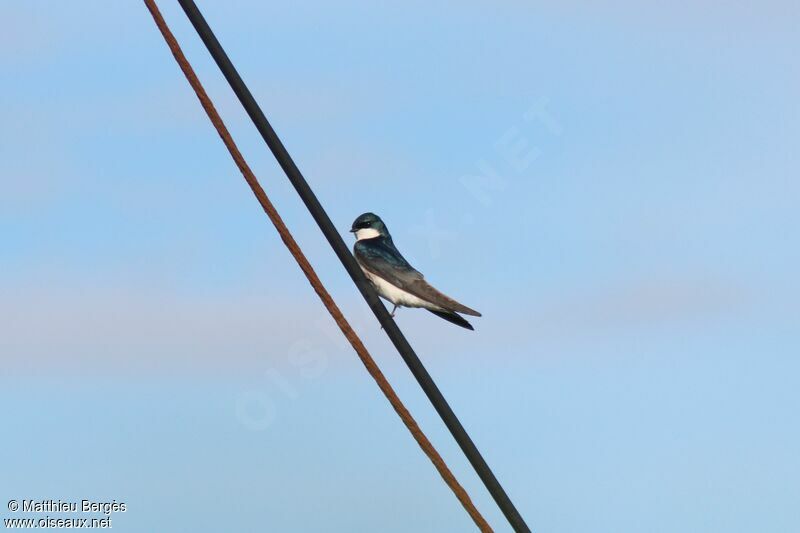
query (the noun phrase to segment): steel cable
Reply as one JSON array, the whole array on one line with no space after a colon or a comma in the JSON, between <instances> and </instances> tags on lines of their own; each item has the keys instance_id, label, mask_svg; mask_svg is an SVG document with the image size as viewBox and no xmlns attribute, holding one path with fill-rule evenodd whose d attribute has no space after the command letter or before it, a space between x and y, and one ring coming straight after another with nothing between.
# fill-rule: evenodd
<instances>
[{"instance_id":1,"label":"steel cable","mask_svg":"<svg viewBox=\"0 0 800 533\"><path fill-rule=\"evenodd\" d=\"M361 360L368 371L421 448L431 461L445 482L453 492L481 532L491 532L492 529L477 509L464 489L456 479L440 455L425 435L393 389L322 283L261 186L236 145L225 125L161 14L154 0L144 0L157 26L181 69L197 96L200 102L240 171L285 244L328 311Z\"/></svg>"}]
</instances>

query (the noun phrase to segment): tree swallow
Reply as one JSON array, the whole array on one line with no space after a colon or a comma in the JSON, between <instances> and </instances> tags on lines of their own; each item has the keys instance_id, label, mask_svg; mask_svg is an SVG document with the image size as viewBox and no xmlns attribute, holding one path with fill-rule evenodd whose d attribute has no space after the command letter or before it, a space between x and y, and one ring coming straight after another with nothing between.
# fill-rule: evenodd
<instances>
[{"instance_id":1,"label":"tree swallow","mask_svg":"<svg viewBox=\"0 0 800 533\"><path fill-rule=\"evenodd\" d=\"M392 317L398 306L424 308L436 315L459 326L472 330L472 325L457 313L480 317L480 313L463 305L435 289L424 280L424 276L410 265L396 248L384 223L378 216L372 213L364 213L354 221L350 231L354 233L357 239L354 248L354 255L360 267L376 289L380 296L394 304Z\"/></svg>"}]
</instances>

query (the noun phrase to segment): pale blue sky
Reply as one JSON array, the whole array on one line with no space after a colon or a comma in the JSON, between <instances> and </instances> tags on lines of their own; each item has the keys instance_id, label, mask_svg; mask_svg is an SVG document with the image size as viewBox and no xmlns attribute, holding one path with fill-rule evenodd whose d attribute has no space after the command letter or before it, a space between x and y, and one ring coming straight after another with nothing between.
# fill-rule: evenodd
<instances>
[{"instance_id":1,"label":"pale blue sky","mask_svg":"<svg viewBox=\"0 0 800 533\"><path fill-rule=\"evenodd\" d=\"M341 232L367 209L382 215L402 252L432 283L485 314L469 333L418 310L401 310L396 318L534 531L545 533L696 532L793 532L800 529L799 267L800 129L800 9L796 2L563 3L557 6L509 1L489 3L298 3L278 6L245 0L199 4ZM125 500L129 511L113 518L115 531L470 531L471 523L349 349L256 203L207 120L141 2L31 2L0 5L0 187L0 399L7 408L0 448L0 518L8 498ZM505 522L384 336L174 2L162 2L162 10L258 176L316 268L395 386L493 526L504 532Z\"/></svg>"}]
</instances>

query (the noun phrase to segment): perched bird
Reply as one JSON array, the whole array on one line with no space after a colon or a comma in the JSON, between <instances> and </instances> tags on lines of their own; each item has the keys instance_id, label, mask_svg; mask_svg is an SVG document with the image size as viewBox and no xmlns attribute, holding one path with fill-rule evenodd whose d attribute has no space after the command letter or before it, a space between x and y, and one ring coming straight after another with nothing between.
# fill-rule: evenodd
<instances>
[{"instance_id":1,"label":"perched bird","mask_svg":"<svg viewBox=\"0 0 800 533\"><path fill-rule=\"evenodd\" d=\"M462 327L473 330L472 325L457 313L480 317L480 313L463 305L435 289L425 281L423 275L412 267L396 248L384 223L378 216L372 213L364 213L354 220L350 231L354 233L357 239L354 248L354 255L360 267L382 297L393 304L392 317L398 306L424 308L444 319Z\"/></svg>"}]
</instances>

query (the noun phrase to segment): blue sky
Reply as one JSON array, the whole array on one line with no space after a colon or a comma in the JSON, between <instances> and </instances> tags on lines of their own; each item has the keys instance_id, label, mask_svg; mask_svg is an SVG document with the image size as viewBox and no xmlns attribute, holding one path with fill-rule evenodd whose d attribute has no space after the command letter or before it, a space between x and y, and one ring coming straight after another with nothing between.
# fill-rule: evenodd
<instances>
[{"instance_id":1,"label":"blue sky","mask_svg":"<svg viewBox=\"0 0 800 533\"><path fill-rule=\"evenodd\" d=\"M484 314L471 334L417 310L401 310L396 318L531 527L538 532L796 531L800 527L798 354L800 141L798 5L792 2L562 3L556 6L518 2L439 4L308 3L275 6L242 0L199 5L342 233L360 212L381 214L404 254L433 284ZM467 531L472 525L349 349L252 197L140 3L83 2L81 8L45 1L0 6L0 186L0 355L0 397L6 409L0 498L125 500L129 511L113 518L116 531ZM493 526L502 532L506 524L354 289L176 5L162 1L162 10L246 156L309 258L398 391Z\"/></svg>"}]
</instances>

